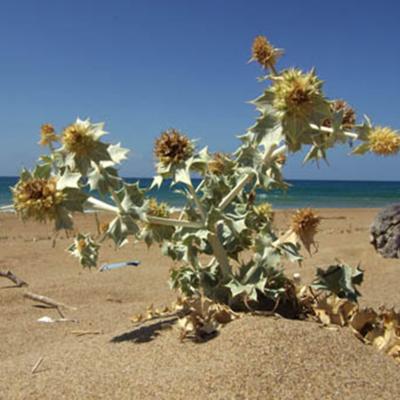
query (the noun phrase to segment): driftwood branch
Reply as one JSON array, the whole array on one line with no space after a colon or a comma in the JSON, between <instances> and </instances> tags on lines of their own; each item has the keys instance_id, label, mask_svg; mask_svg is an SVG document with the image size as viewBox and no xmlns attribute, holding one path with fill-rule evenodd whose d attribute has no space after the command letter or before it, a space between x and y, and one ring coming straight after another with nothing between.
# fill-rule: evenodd
<instances>
[{"instance_id":1,"label":"driftwood branch","mask_svg":"<svg viewBox=\"0 0 400 400\"><path fill-rule=\"evenodd\" d=\"M30 292L26 292L23 296L28 299L42 303L50 307L56 308L58 309L63 308L71 310L76 310L76 308L64 304L60 302L58 302L48 297L36 294Z\"/></svg>"},{"instance_id":2,"label":"driftwood branch","mask_svg":"<svg viewBox=\"0 0 400 400\"><path fill-rule=\"evenodd\" d=\"M73 330L75 331L71 331L71 333L76 335L76 336L93 335L99 335L103 333L102 331L98 331L82 330Z\"/></svg>"},{"instance_id":3,"label":"driftwood branch","mask_svg":"<svg viewBox=\"0 0 400 400\"><path fill-rule=\"evenodd\" d=\"M3 277L8 279L15 283L16 287L28 286L28 283L19 278L14 274L10 271L9 270L7 271L0 271L0 277Z\"/></svg>"}]
</instances>

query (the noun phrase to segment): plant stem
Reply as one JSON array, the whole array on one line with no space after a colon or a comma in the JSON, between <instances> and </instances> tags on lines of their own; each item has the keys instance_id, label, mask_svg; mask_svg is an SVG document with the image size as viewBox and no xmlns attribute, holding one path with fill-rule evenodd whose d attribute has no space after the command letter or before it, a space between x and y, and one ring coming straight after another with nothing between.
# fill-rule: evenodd
<instances>
[{"instance_id":1,"label":"plant stem","mask_svg":"<svg viewBox=\"0 0 400 400\"><path fill-rule=\"evenodd\" d=\"M146 218L149 223L154 224L169 226L176 226L192 228L197 229L204 229L204 225L201 223L182 220L176 219L166 218L151 216L147 215Z\"/></svg>"},{"instance_id":2,"label":"plant stem","mask_svg":"<svg viewBox=\"0 0 400 400\"><path fill-rule=\"evenodd\" d=\"M118 213L118 208L93 197L90 197L85 201L95 209L103 211L113 212L114 213Z\"/></svg>"},{"instance_id":3,"label":"plant stem","mask_svg":"<svg viewBox=\"0 0 400 400\"><path fill-rule=\"evenodd\" d=\"M218 207L221 211L225 209L244 187L248 182L251 177L252 173L248 173L240 179L236 185L231 191L231 192L226 195L221 201Z\"/></svg>"},{"instance_id":4,"label":"plant stem","mask_svg":"<svg viewBox=\"0 0 400 400\"><path fill-rule=\"evenodd\" d=\"M314 124L309 124L310 128L317 131L328 133L332 133L334 132L333 128L323 126L319 126ZM347 131L343 131L344 134L350 138L355 139L359 138L357 137L359 136L355 133Z\"/></svg>"},{"instance_id":5,"label":"plant stem","mask_svg":"<svg viewBox=\"0 0 400 400\"><path fill-rule=\"evenodd\" d=\"M271 155L271 159L273 159L277 157L282 154L283 154L288 150L287 145L284 144L274 150Z\"/></svg>"},{"instance_id":6,"label":"plant stem","mask_svg":"<svg viewBox=\"0 0 400 400\"><path fill-rule=\"evenodd\" d=\"M223 280L224 280L231 275L231 268L230 266L228 257L224 247L215 233L210 232L208 235L208 240L213 250L213 252L221 268L221 271L223 276Z\"/></svg>"},{"instance_id":7,"label":"plant stem","mask_svg":"<svg viewBox=\"0 0 400 400\"><path fill-rule=\"evenodd\" d=\"M203 179L195 190L196 195L197 194L203 185L204 183L204 179ZM180 211L179 218L177 219L181 220L183 219L185 212L183 208L181 212Z\"/></svg>"},{"instance_id":8,"label":"plant stem","mask_svg":"<svg viewBox=\"0 0 400 400\"><path fill-rule=\"evenodd\" d=\"M278 75L278 73L274 65L270 65L271 75L276 76Z\"/></svg>"},{"instance_id":9,"label":"plant stem","mask_svg":"<svg viewBox=\"0 0 400 400\"><path fill-rule=\"evenodd\" d=\"M168 226L177 226L188 227L198 229L204 227L202 223L199 223L174 219L166 218L151 216L146 216L149 223ZM120 211L117 207L110 205L104 202L93 197L89 197L86 202L91 205L95 209L110 212L117 213Z\"/></svg>"},{"instance_id":10,"label":"plant stem","mask_svg":"<svg viewBox=\"0 0 400 400\"><path fill-rule=\"evenodd\" d=\"M111 189L110 192L112 196L114 202L117 206L118 209L120 213L125 213L125 211L122 206L121 202L118 197L115 191Z\"/></svg>"},{"instance_id":11,"label":"plant stem","mask_svg":"<svg viewBox=\"0 0 400 400\"><path fill-rule=\"evenodd\" d=\"M205 224L207 219L206 213L203 206L200 201L199 197L198 197L196 192L192 184L191 184L189 185L188 186L189 190L193 198L196 205L199 210L202 220L203 224Z\"/></svg>"}]
</instances>

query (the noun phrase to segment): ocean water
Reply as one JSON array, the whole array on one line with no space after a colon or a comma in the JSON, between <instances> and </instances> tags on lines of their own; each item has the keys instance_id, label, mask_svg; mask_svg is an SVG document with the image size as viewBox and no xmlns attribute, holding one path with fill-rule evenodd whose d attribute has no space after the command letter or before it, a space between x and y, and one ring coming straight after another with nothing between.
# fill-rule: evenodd
<instances>
[{"instance_id":1,"label":"ocean water","mask_svg":"<svg viewBox=\"0 0 400 400\"><path fill-rule=\"evenodd\" d=\"M290 188L286 191L280 191L276 190L268 192L259 192L259 200L271 202L275 208L300 208L304 207L325 208L356 208L383 207L400 201L400 182L345 181L296 180L289 180ZM170 188L168 181L158 190L152 190L149 195L156 198L160 201L166 202L175 207L182 207L184 204L184 198L179 194L175 192L175 188ZM0 206L12 204L10 187L16 184L18 177L0 177ZM126 178L127 181L132 182L139 181L141 187L148 187L151 183L152 179L146 178ZM199 180L194 179L194 185L198 184Z\"/></svg>"}]
</instances>

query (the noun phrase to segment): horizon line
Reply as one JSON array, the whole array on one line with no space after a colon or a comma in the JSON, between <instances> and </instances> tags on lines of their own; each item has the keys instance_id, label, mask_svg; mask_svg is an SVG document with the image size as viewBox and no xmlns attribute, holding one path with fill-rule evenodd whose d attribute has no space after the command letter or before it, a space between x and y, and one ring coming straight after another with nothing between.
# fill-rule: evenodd
<instances>
[{"instance_id":1,"label":"horizon line","mask_svg":"<svg viewBox=\"0 0 400 400\"><path fill-rule=\"evenodd\" d=\"M379 182L396 183L400 183L400 180L384 180L352 179L324 179L302 178L287 178L286 181L303 181L326 182L369 182L374 183ZM149 179L149 180L154 178L154 176L147 177L143 176L142 177L132 176L121 176L121 178L126 179ZM18 179L20 177L17 175L0 175L0 179L3 178L14 178ZM200 180L203 178L194 177L192 178L196 180ZM170 178L167 178L166 181L170 180Z\"/></svg>"}]
</instances>

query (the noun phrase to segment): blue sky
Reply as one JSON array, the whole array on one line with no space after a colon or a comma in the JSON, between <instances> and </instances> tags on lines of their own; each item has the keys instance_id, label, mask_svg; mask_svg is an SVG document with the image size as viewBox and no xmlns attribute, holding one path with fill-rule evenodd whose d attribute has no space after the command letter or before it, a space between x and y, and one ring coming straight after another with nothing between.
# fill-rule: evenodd
<instances>
[{"instance_id":1,"label":"blue sky","mask_svg":"<svg viewBox=\"0 0 400 400\"><path fill-rule=\"evenodd\" d=\"M32 167L40 152L37 142L40 124L51 121L59 130L78 117L89 117L94 121L105 121L111 142L121 142L133 152L120 171L126 176L151 176L153 172L152 148L154 140L163 129L175 127L200 140L199 146L208 145L212 151L233 151L238 143L235 135L243 133L253 122L257 114L247 102L262 92L264 86L256 81L261 69L255 64L247 64L252 40L257 34L266 34L277 47L285 48L286 54L278 66L295 66L306 69L316 66L319 76L326 81L325 92L328 97L345 99L358 110L359 115L368 114L376 124L400 128L400 2L395 0L377 1L265 1L251 0L154 1L25 0L2 0L0 4L0 77L0 118L1 124L0 175L16 175L22 166ZM293 157L286 168L287 178L400 180L400 158L349 157L347 148L342 147L330 152L330 167L302 166L300 156Z\"/></svg>"}]
</instances>

